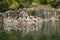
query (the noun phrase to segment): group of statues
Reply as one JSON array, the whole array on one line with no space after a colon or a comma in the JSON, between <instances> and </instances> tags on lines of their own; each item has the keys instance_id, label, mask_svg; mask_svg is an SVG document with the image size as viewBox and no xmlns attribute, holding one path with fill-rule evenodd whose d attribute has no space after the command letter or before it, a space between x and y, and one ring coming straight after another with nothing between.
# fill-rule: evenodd
<instances>
[{"instance_id":1,"label":"group of statues","mask_svg":"<svg viewBox=\"0 0 60 40\"><path fill-rule=\"evenodd\" d=\"M33 31L38 30L41 26L42 28L42 24L41 17L35 17L30 15L30 17L24 10L20 10L20 13L17 14L13 13L8 14L7 17L6 17L3 19L4 23L4 29L9 31L13 29L17 31L18 30L29 31ZM19 16L11 17L15 15L17 15ZM16 12L16 11L15 10L15 12ZM5 16L5 15L4 14L4 16Z\"/></svg>"},{"instance_id":2,"label":"group of statues","mask_svg":"<svg viewBox=\"0 0 60 40\"><path fill-rule=\"evenodd\" d=\"M49 28L52 28L53 31L53 28L56 28L56 27L54 27L55 26L54 23L57 23L54 21L59 20L57 19L58 17L57 17L57 12L55 11L55 9L52 10L51 9L41 8L40 7L35 7L30 9L28 8L28 9L24 8L23 9L19 9L18 10L16 9L14 11L10 10L3 13L3 28L4 28L4 30L12 31L11 30L16 30L16 31L19 30L22 31L23 33L25 32L26 33L30 32L30 31L38 31L38 30L41 30L42 31L42 29L45 31L46 30L46 27L48 29L48 26ZM29 11L30 10L31 13L35 12L34 16L33 15L30 15L26 12L28 10ZM49 25L51 25L51 27L49 27ZM52 21L50 22L50 21ZM46 23L44 24L44 23ZM50 23L52 23L50 24ZM45 27L44 26L45 25ZM42 17L41 16L42 16ZM49 30L50 30L50 29Z\"/></svg>"}]
</instances>

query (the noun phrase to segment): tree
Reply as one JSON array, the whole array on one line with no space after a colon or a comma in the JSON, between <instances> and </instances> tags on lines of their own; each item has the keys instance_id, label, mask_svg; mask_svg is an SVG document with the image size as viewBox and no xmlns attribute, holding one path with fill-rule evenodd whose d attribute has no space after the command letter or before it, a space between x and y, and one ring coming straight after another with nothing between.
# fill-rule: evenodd
<instances>
[{"instance_id":1,"label":"tree","mask_svg":"<svg viewBox=\"0 0 60 40\"><path fill-rule=\"evenodd\" d=\"M0 4L0 11L2 12L8 10L8 3L4 2L6 1L1 1Z\"/></svg>"}]
</instances>

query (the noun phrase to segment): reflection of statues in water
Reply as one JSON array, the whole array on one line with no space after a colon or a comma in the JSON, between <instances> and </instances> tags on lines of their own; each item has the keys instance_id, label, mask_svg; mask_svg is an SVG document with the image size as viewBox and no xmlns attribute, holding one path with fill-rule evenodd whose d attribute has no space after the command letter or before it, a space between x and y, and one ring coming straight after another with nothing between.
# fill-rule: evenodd
<instances>
[{"instance_id":1,"label":"reflection of statues in water","mask_svg":"<svg viewBox=\"0 0 60 40\"><path fill-rule=\"evenodd\" d=\"M4 29L3 28L3 13L0 13L0 30Z\"/></svg>"},{"instance_id":2,"label":"reflection of statues in water","mask_svg":"<svg viewBox=\"0 0 60 40\"><path fill-rule=\"evenodd\" d=\"M57 28L57 23L58 19L57 21L55 17L51 17L51 25L52 29L51 27L52 33L55 33Z\"/></svg>"}]
</instances>

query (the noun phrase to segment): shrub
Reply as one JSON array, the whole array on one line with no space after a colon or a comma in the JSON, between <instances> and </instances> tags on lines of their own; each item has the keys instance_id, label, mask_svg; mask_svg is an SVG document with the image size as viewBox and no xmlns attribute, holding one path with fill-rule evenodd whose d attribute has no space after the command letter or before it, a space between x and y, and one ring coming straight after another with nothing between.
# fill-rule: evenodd
<instances>
[{"instance_id":1,"label":"shrub","mask_svg":"<svg viewBox=\"0 0 60 40\"><path fill-rule=\"evenodd\" d=\"M19 3L17 1L13 1L13 3L8 7L11 9L15 9L19 7Z\"/></svg>"}]
</instances>

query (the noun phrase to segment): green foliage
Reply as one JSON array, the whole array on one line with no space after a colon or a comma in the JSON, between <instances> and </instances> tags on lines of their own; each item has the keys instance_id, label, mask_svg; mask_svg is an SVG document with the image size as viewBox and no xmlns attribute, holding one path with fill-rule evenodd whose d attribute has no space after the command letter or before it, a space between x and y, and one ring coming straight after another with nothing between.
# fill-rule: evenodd
<instances>
[{"instance_id":1,"label":"green foliage","mask_svg":"<svg viewBox=\"0 0 60 40\"><path fill-rule=\"evenodd\" d=\"M11 9L15 9L19 7L19 3L17 1L13 1L13 3L8 7Z\"/></svg>"},{"instance_id":2,"label":"green foliage","mask_svg":"<svg viewBox=\"0 0 60 40\"><path fill-rule=\"evenodd\" d=\"M33 6L28 2L24 3L23 2L20 6L24 8L28 8Z\"/></svg>"},{"instance_id":3,"label":"green foliage","mask_svg":"<svg viewBox=\"0 0 60 40\"><path fill-rule=\"evenodd\" d=\"M32 5L33 7L39 5L39 2L32 2Z\"/></svg>"},{"instance_id":4,"label":"green foliage","mask_svg":"<svg viewBox=\"0 0 60 40\"><path fill-rule=\"evenodd\" d=\"M53 0L50 4L54 7L56 8L58 6L58 2L54 1Z\"/></svg>"},{"instance_id":5,"label":"green foliage","mask_svg":"<svg viewBox=\"0 0 60 40\"><path fill-rule=\"evenodd\" d=\"M52 5L50 6L57 8L58 5L59 7L60 3L60 0L47 0L47 3L50 4Z\"/></svg>"},{"instance_id":6,"label":"green foliage","mask_svg":"<svg viewBox=\"0 0 60 40\"><path fill-rule=\"evenodd\" d=\"M59 7L60 3L60 0L40 0L41 2L41 4L50 4L52 7L57 8L58 5Z\"/></svg>"},{"instance_id":7,"label":"green foliage","mask_svg":"<svg viewBox=\"0 0 60 40\"><path fill-rule=\"evenodd\" d=\"M8 5L5 1L1 1L3 2L0 2L0 11L3 11L1 12L8 10Z\"/></svg>"},{"instance_id":8,"label":"green foliage","mask_svg":"<svg viewBox=\"0 0 60 40\"><path fill-rule=\"evenodd\" d=\"M0 3L0 10L1 12L11 9L22 8L26 7L27 8L33 7L37 5L41 5L41 3L44 7L46 4L49 8L53 7L56 8L60 8L59 5L60 7L60 0L1 0Z\"/></svg>"},{"instance_id":9,"label":"green foliage","mask_svg":"<svg viewBox=\"0 0 60 40\"><path fill-rule=\"evenodd\" d=\"M48 8L52 8L53 7L49 4L45 6Z\"/></svg>"}]
</instances>

